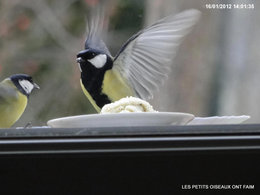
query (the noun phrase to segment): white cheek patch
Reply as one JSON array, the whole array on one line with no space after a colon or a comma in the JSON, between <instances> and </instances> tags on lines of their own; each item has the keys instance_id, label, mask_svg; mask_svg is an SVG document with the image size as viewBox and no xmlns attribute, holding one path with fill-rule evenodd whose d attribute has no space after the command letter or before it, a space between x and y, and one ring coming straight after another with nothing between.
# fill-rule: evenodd
<instances>
[{"instance_id":1,"label":"white cheek patch","mask_svg":"<svg viewBox=\"0 0 260 195\"><path fill-rule=\"evenodd\" d=\"M107 60L107 56L104 54L100 54L98 55L93 58L89 60L88 60L91 64L97 68L101 68L105 65Z\"/></svg>"},{"instance_id":2,"label":"white cheek patch","mask_svg":"<svg viewBox=\"0 0 260 195\"><path fill-rule=\"evenodd\" d=\"M19 83L24 90L25 90L27 94L30 94L34 87L34 85L30 82L27 80L19 80Z\"/></svg>"}]
</instances>

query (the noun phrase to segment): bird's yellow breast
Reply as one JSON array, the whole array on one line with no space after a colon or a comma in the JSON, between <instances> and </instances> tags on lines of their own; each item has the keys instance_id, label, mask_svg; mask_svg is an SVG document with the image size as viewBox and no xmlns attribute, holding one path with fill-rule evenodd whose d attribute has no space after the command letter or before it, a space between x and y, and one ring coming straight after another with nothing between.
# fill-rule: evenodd
<instances>
[{"instance_id":1,"label":"bird's yellow breast","mask_svg":"<svg viewBox=\"0 0 260 195\"><path fill-rule=\"evenodd\" d=\"M116 72L118 71L111 69L113 70L110 70L106 71L104 78L102 92L108 96L112 102L115 101L116 101L127 96L134 96L134 92L133 90L124 78L120 76L119 72Z\"/></svg>"},{"instance_id":2,"label":"bird's yellow breast","mask_svg":"<svg viewBox=\"0 0 260 195\"><path fill-rule=\"evenodd\" d=\"M120 75L117 71L113 70L109 70L105 72L102 88L102 93L108 96L109 99L113 102L118 100L127 96L134 96L134 93L130 86L129 86L124 78L120 77ZM100 112L101 108L100 109L93 98L90 94L85 88L82 82L82 80L80 80L81 87L84 93L92 105L93 105L97 112Z\"/></svg>"},{"instance_id":3,"label":"bird's yellow breast","mask_svg":"<svg viewBox=\"0 0 260 195\"><path fill-rule=\"evenodd\" d=\"M23 113L25 109L27 104L28 98L17 90L17 96L11 98L7 100L9 101L5 101L1 102L0 100L0 128L8 128L12 126L21 116Z\"/></svg>"}]
</instances>

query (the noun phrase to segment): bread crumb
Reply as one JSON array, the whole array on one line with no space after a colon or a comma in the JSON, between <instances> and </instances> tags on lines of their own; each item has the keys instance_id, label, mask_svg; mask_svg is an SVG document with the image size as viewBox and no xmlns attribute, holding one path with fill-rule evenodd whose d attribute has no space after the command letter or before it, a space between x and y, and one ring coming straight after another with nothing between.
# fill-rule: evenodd
<instances>
[{"instance_id":1,"label":"bread crumb","mask_svg":"<svg viewBox=\"0 0 260 195\"><path fill-rule=\"evenodd\" d=\"M139 98L133 97L126 97L119 100L109 104L107 104L102 108L100 113L102 114L115 113L128 113L145 112L156 112L158 111L154 110L152 106L147 102Z\"/></svg>"}]
</instances>

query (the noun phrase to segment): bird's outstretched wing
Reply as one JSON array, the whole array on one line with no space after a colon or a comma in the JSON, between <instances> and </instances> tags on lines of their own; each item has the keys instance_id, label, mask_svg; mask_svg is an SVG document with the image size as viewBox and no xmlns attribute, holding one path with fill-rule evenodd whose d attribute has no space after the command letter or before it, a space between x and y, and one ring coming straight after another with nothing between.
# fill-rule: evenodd
<instances>
[{"instance_id":1,"label":"bird's outstretched wing","mask_svg":"<svg viewBox=\"0 0 260 195\"><path fill-rule=\"evenodd\" d=\"M173 59L177 51L179 45L184 36L188 34L192 27L198 20L200 16L200 11L192 9L180 13L176 15L171 15L160 20L151 26L146 28L130 38L123 46L115 58L113 69L120 72L128 81L135 91L136 95L143 99L148 99L152 97L152 93L162 85L170 71L171 67L173 63Z\"/></svg>"},{"instance_id":2,"label":"bird's outstretched wing","mask_svg":"<svg viewBox=\"0 0 260 195\"><path fill-rule=\"evenodd\" d=\"M108 49L102 39L106 33L103 31L107 31L102 27L104 27L104 23L105 19L104 15L105 13L104 11L104 7L100 6L94 9L90 10L90 11L87 18L87 22L86 31L87 35L85 43L85 49L95 49L101 51L102 51L108 55L112 56L111 55Z\"/></svg>"}]
</instances>

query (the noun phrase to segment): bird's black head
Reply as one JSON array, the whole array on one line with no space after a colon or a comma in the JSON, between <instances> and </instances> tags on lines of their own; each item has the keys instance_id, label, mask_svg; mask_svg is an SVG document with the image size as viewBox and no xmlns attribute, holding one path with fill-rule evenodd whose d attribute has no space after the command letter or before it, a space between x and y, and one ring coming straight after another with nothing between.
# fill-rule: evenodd
<instances>
[{"instance_id":1,"label":"bird's black head","mask_svg":"<svg viewBox=\"0 0 260 195\"><path fill-rule=\"evenodd\" d=\"M105 53L95 49L85 49L87 50L80 51L77 55L77 60L81 72L88 71L86 70L91 69L108 70L112 68L113 62L110 56Z\"/></svg>"},{"instance_id":2,"label":"bird's black head","mask_svg":"<svg viewBox=\"0 0 260 195\"><path fill-rule=\"evenodd\" d=\"M39 86L35 83L33 81L32 77L28 75L24 74L16 74L11 76L10 77L11 81L12 81L19 91L28 97L34 88L40 89L39 88Z\"/></svg>"}]
</instances>

